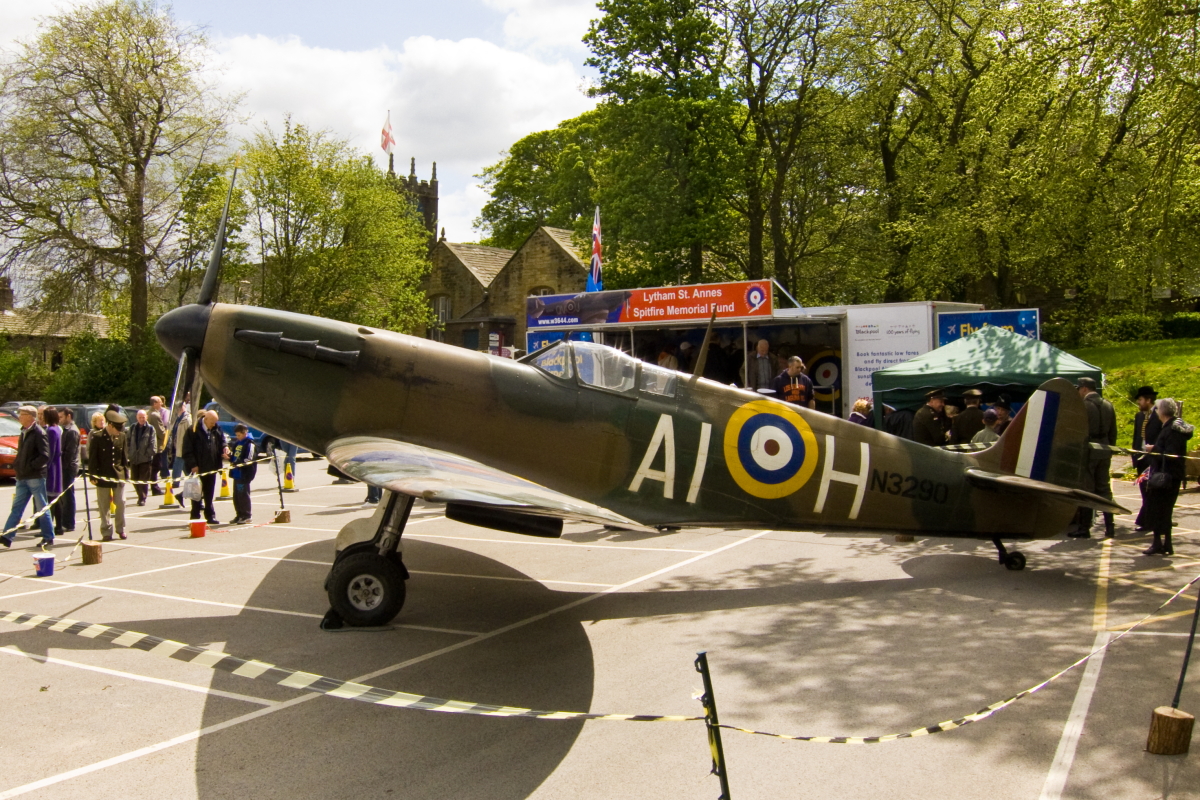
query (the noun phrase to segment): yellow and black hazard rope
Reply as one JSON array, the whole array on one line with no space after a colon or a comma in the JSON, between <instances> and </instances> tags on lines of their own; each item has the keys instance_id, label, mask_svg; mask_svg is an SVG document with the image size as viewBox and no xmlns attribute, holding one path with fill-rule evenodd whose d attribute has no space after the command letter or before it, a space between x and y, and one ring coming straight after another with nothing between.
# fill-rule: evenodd
<instances>
[{"instance_id":1,"label":"yellow and black hazard rope","mask_svg":"<svg viewBox=\"0 0 1200 800\"><path fill-rule=\"evenodd\" d=\"M1200 460L1200 456L1186 455L1182 456L1171 454L1157 454L1150 452L1139 451L1128 448L1100 443L1090 443L1091 449L1137 456L1159 456L1169 458L1178 458L1188 460ZM990 443L972 443L938 446L938 449L956 452L977 452L991 448L996 442Z\"/></svg>"},{"instance_id":2,"label":"yellow and black hazard rope","mask_svg":"<svg viewBox=\"0 0 1200 800\"><path fill-rule=\"evenodd\" d=\"M571 720L677 721L703 721L703 717L595 714L579 712L547 711L458 701L389 690L280 667L262 661L242 659L226 653L144 634L86 622L17 612L0 611L0 621L111 642L115 645L143 650L248 678L266 680L281 686L320 693L335 697L386 706L473 715Z\"/></svg>"},{"instance_id":3,"label":"yellow and black hazard rope","mask_svg":"<svg viewBox=\"0 0 1200 800\"><path fill-rule=\"evenodd\" d=\"M706 722L706 717L632 714L601 714L582 712L551 711L459 701L394 691L284 668L261 661L244 659L220 651L210 650L179 642L98 624L12 611L0 611L0 621L111 642L116 645L135 648L248 678L268 680L278 685L376 705L470 715L567 720L593 720L659 722ZM786 735L743 728L723 723L714 726L738 732L794 741L837 744L872 744L915 738L953 730L988 718L999 711L1039 691L1107 649L1151 619L1200 580L1198 574L1153 611L1109 641L1033 687L967 715L902 733L866 737Z\"/></svg>"},{"instance_id":4,"label":"yellow and black hazard rope","mask_svg":"<svg viewBox=\"0 0 1200 800\"><path fill-rule=\"evenodd\" d=\"M94 473L83 468L80 474L91 478L108 483L135 485L156 485L161 482L172 479L161 478L148 480L139 480L113 477ZM183 478L194 476L201 477L218 474L230 469L248 465L267 462L272 460L271 456L264 455L243 464L232 464L202 473L184 473Z\"/></svg>"},{"instance_id":5,"label":"yellow and black hazard rope","mask_svg":"<svg viewBox=\"0 0 1200 800\"><path fill-rule=\"evenodd\" d=\"M35 508L34 512L20 521L13 527L0 532L0 536L7 537L12 534L20 531L43 515L48 515L54 505L64 498L68 490L73 489L83 476L79 475L69 484L63 487L63 491L57 494L39 509Z\"/></svg>"}]
</instances>

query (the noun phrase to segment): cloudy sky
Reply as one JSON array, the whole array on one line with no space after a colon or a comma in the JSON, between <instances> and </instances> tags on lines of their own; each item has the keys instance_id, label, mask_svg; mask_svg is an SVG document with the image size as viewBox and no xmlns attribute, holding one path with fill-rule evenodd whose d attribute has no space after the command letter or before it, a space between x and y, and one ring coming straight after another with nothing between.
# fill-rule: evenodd
<instances>
[{"instance_id":1,"label":"cloudy sky","mask_svg":"<svg viewBox=\"0 0 1200 800\"><path fill-rule=\"evenodd\" d=\"M390 109L394 133L397 171L407 174L410 157L416 157L418 177L428 179L432 162L437 161L440 186L440 222L451 241L472 241L478 237L470 224L487 198L473 177L522 135L550 127L593 106L585 93L591 74L582 64L588 54L580 41L596 11L594 0L343 0L336 4L318 0L175 0L173 7L176 18L206 28L215 52L216 80L223 91L243 94L244 129L270 122L277 130L288 112L294 121L325 129L387 163L378 143L384 118ZM73 0L0 0L0 33L5 48L36 31L37 18L73 5Z\"/></svg>"}]
</instances>

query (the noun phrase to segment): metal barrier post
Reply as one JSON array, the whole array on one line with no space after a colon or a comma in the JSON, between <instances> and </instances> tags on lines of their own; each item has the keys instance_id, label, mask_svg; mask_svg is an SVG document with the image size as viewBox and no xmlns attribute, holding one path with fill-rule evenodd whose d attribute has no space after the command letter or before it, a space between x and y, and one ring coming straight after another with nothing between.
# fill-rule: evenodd
<instances>
[{"instance_id":1,"label":"metal barrier post","mask_svg":"<svg viewBox=\"0 0 1200 800\"><path fill-rule=\"evenodd\" d=\"M1198 594L1196 609L1194 613L1189 637L1186 646L1185 653L1178 684L1171 707L1177 709L1179 704L1189 663L1191 653L1196 633L1198 620L1200 620L1200 594Z\"/></svg>"},{"instance_id":2,"label":"metal barrier post","mask_svg":"<svg viewBox=\"0 0 1200 800\"><path fill-rule=\"evenodd\" d=\"M85 498L85 513L88 529L88 540L93 541L92 528L92 521L90 515L90 503L88 489L88 484L89 482L88 475L85 471L83 475L84 478L83 483Z\"/></svg>"},{"instance_id":3,"label":"metal barrier post","mask_svg":"<svg viewBox=\"0 0 1200 800\"><path fill-rule=\"evenodd\" d=\"M706 650L698 653L694 664L696 669L702 676L704 692L700 700L705 710L705 719L713 762L711 774L716 774L720 780L721 794L719 800L730 800L727 772L720 733L718 714L707 661Z\"/></svg>"}]
</instances>

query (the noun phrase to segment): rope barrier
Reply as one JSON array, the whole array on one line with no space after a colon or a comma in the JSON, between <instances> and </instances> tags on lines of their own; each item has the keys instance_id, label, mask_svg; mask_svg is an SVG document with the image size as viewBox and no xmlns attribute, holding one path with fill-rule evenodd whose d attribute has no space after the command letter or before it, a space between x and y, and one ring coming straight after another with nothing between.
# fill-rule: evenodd
<instances>
[{"instance_id":1,"label":"rope barrier","mask_svg":"<svg viewBox=\"0 0 1200 800\"><path fill-rule=\"evenodd\" d=\"M118 646L135 648L248 678L267 680L281 686L320 693L339 698L393 707L469 715L567 720L597 720L651 722L704 722L706 717L631 714L600 714L583 712L549 711L467 702L395 691L284 668L262 661L240 658L223 652L93 623L13 611L0 611L0 621L111 642ZM873 744L913 738L954 730L985 719L1044 688L1107 649L1151 619L1200 580L1198 574L1154 610L1108 642L1036 685L973 713L903 733L863 737L786 735L721 724L714 726L737 732L793 741L838 744Z\"/></svg>"},{"instance_id":2,"label":"rope barrier","mask_svg":"<svg viewBox=\"0 0 1200 800\"><path fill-rule=\"evenodd\" d=\"M1165 454L1158 454L1153 452L1139 451L1118 446L1099 443L1089 443L1091 449L1137 456L1150 456L1200 461L1200 456ZM977 452L991 448L995 443L972 443L938 446L937 449L958 452Z\"/></svg>"}]
</instances>

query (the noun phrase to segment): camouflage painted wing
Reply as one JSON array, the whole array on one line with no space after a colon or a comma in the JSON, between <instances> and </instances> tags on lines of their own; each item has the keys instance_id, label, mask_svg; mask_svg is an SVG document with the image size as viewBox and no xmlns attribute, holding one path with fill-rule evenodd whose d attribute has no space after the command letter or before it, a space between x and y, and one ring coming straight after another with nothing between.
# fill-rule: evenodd
<instances>
[{"instance_id":1,"label":"camouflage painted wing","mask_svg":"<svg viewBox=\"0 0 1200 800\"><path fill-rule=\"evenodd\" d=\"M473 460L434 449L378 437L352 436L332 441L325 452L327 460L344 473L365 483L433 502L449 502L499 507L507 510L644 531L652 529L602 507L552 490L535 483L500 471Z\"/></svg>"}]
</instances>

